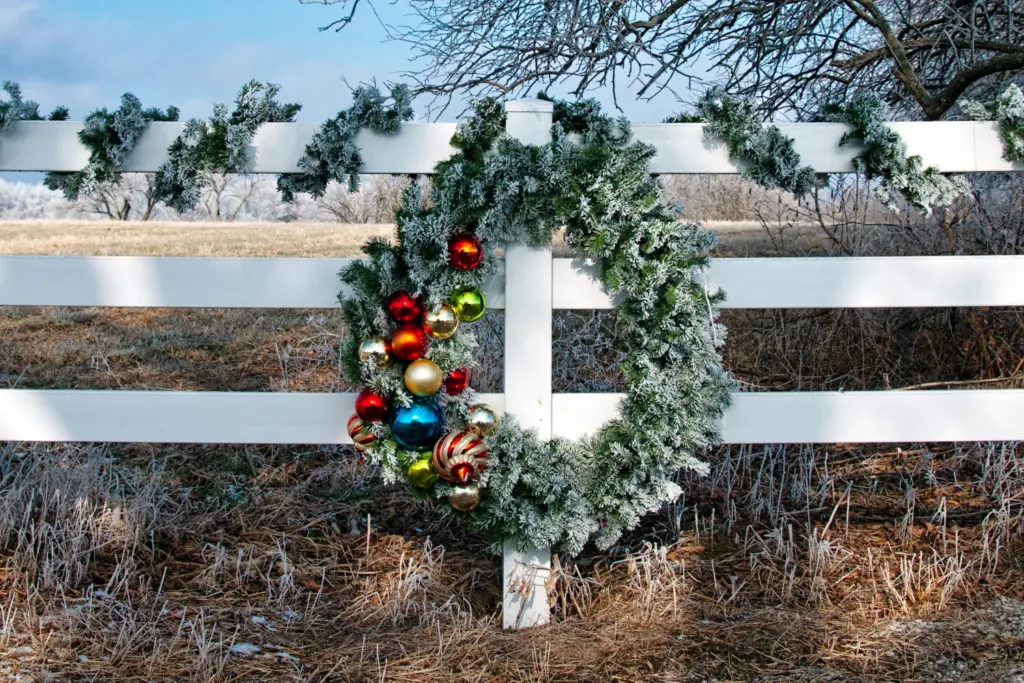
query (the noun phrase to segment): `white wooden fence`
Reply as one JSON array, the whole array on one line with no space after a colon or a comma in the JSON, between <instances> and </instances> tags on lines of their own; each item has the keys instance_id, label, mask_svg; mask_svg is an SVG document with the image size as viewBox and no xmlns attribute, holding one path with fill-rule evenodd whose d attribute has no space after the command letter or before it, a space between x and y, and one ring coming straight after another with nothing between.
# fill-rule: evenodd
<instances>
[{"instance_id":1,"label":"white wooden fence","mask_svg":"<svg viewBox=\"0 0 1024 683\"><path fill-rule=\"evenodd\" d=\"M0 440L192 443L347 443L346 418L354 411L352 394L21 390L0 390ZM337 307L338 273L347 259L84 257L1 256L0 261L0 306L38 306L328 308ZM1024 306L1024 256L949 257L717 259L705 274L708 283L727 292L726 308L815 308L985 306ZM898 442L1024 440L1024 390L976 390L919 392L785 392L737 394L721 425L725 443ZM505 393L485 396L486 402L511 413L542 436L576 437L593 430L614 415L620 396L613 394L551 394L551 311L558 309L608 309L615 305L590 276L587 263L552 258L551 251L514 246L507 250L505 273L488 286L488 301L507 315ZM923 162L947 172L1024 170L1003 160L997 132L993 123L893 123ZM76 137L80 122L21 122L0 139L0 171L77 171L89 156ZM390 139L363 132L358 139L368 173L428 173L454 150L448 144L454 124L410 124ZM700 124L637 124L634 135L658 148L651 170L658 173L737 173L724 151L704 144ZM504 621L507 627L537 625L549 619L545 585L550 556L545 548L524 552L506 547ZM821 172L850 172L854 151L837 148L845 126L834 124L796 124L783 126L805 161ZM257 173L291 172L316 127L297 124L267 124L254 139ZM523 141L542 144L549 136L551 109L549 102L509 101L507 131ZM155 172L182 123L153 123L125 166L130 171Z\"/></svg>"}]
</instances>

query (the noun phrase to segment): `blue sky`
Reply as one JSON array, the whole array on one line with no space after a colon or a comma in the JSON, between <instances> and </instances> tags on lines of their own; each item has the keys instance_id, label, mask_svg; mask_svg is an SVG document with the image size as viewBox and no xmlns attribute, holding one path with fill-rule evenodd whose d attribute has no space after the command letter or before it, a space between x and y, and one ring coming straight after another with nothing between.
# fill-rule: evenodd
<instances>
[{"instance_id":1,"label":"blue sky","mask_svg":"<svg viewBox=\"0 0 1024 683\"><path fill-rule=\"evenodd\" d=\"M349 102L349 90L342 81L395 80L410 64L408 47L389 40L365 2L354 25L339 33L317 29L343 14L344 6L303 5L296 0L0 0L0 78L20 81L28 96L48 109L57 104L70 105L74 119L99 106L114 107L123 91L135 92L147 106L177 104L186 116L207 116L214 101L230 102L240 85L251 78L281 83L283 99L304 103L303 122L316 122L329 117ZM627 114L639 121L658 121L678 108L668 95L652 104L621 101ZM395 23L412 21L403 1L377 0L374 6L385 21Z\"/></svg>"},{"instance_id":2,"label":"blue sky","mask_svg":"<svg viewBox=\"0 0 1024 683\"><path fill-rule=\"evenodd\" d=\"M240 85L252 78L282 84L281 100L299 102L305 106L298 120L316 124L350 103L350 89L343 83L396 80L410 65L408 47L386 39L386 34L365 2L355 24L339 33L318 31L319 27L340 16L345 7L300 4L298 0L0 0L0 78L20 82L27 98L35 100L47 111L60 104L70 106L73 119L81 119L95 107L116 107L121 94L131 91L147 106L179 105L185 117L208 117L214 102L231 102ZM619 98L626 114L636 121L658 121L679 108L668 96L649 104ZM411 21L403 1L376 0L375 6L384 21L399 24ZM452 120L457 112L453 108L442 119ZM600 93L598 97L610 105L610 98Z\"/></svg>"}]
</instances>

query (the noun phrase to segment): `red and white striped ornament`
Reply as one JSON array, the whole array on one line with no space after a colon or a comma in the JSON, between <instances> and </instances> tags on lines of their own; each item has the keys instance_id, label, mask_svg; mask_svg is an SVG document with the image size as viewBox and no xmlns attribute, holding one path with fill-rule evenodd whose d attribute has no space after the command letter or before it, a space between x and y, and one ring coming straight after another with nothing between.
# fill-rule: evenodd
<instances>
[{"instance_id":1,"label":"red and white striped ornament","mask_svg":"<svg viewBox=\"0 0 1024 683\"><path fill-rule=\"evenodd\" d=\"M468 432L452 432L441 438L435 445L432 456L432 461L434 469L441 477L451 482L463 484L479 476L486 466L488 452L486 444L480 437Z\"/></svg>"},{"instance_id":2,"label":"red and white striped ornament","mask_svg":"<svg viewBox=\"0 0 1024 683\"><path fill-rule=\"evenodd\" d=\"M355 447L358 451L362 452L366 451L368 446L375 441L377 437L371 433L367 424L360 418L358 414L353 414L348 421L347 426L348 432L352 439Z\"/></svg>"}]
</instances>

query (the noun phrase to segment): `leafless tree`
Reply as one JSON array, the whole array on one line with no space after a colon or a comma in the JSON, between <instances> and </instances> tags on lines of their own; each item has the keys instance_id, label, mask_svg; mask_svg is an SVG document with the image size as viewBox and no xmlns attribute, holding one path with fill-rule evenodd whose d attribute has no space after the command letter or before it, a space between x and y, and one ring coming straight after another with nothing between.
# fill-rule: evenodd
<instances>
[{"instance_id":1,"label":"leafless tree","mask_svg":"<svg viewBox=\"0 0 1024 683\"><path fill-rule=\"evenodd\" d=\"M212 221L236 221L239 215L246 207L256 191L258 183L258 176L248 175L237 176L222 174L214 174L211 178L209 186L204 190L200 200L200 204L208 219Z\"/></svg>"},{"instance_id":2,"label":"leafless tree","mask_svg":"<svg viewBox=\"0 0 1024 683\"><path fill-rule=\"evenodd\" d=\"M401 205L404 191L408 184L407 178L400 176L371 176L363 179L356 193L349 191L346 185L333 182L329 185L325 194L318 202L322 212L333 220L342 223L376 223L380 224L392 222L395 210Z\"/></svg>"},{"instance_id":3,"label":"leafless tree","mask_svg":"<svg viewBox=\"0 0 1024 683\"><path fill-rule=\"evenodd\" d=\"M158 202L154 186L155 178L154 174L125 173L120 175L117 182L101 182L80 197L78 204L86 212L100 215L112 220L126 221L130 220L141 221L149 221Z\"/></svg>"},{"instance_id":4,"label":"leafless tree","mask_svg":"<svg viewBox=\"0 0 1024 683\"><path fill-rule=\"evenodd\" d=\"M446 105L459 93L514 95L562 83L578 95L603 86L619 93L625 86L644 99L705 81L719 82L735 94L753 97L765 112L809 116L824 99L843 99L853 91L875 91L904 115L941 119L963 94L979 96L1011 79L1021 79L1024 62L1024 4L1021 0L406 0L415 20L408 26L386 26L392 38L411 44L419 70L407 75L417 81L419 90L433 95ZM359 18L358 12L384 0L299 0L305 4L344 5L344 15L321 30L341 30Z\"/></svg>"}]
</instances>

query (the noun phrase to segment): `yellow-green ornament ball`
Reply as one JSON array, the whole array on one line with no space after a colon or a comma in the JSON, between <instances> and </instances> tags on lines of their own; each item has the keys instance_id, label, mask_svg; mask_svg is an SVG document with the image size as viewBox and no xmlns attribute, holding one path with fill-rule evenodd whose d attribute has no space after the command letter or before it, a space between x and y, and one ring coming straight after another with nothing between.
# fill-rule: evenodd
<instances>
[{"instance_id":1,"label":"yellow-green ornament ball","mask_svg":"<svg viewBox=\"0 0 1024 683\"><path fill-rule=\"evenodd\" d=\"M432 467L431 460L431 455L428 454L414 461L409 467L407 471L407 475L412 484L417 487L423 489L427 489L433 486L438 480L438 476Z\"/></svg>"},{"instance_id":2,"label":"yellow-green ornament ball","mask_svg":"<svg viewBox=\"0 0 1024 683\"><path fill-rule=\"evenodd\" d=\"M439 367L432 360L420 358L409 364L405 370L404 381L406 388L414 395L420 397L432 396L440 390L444 377Z\"/></svg>"},{"instance_id":3,"label":"yellow-green ornament ball","mask_svg":"<svg viewBox=\"0 0 1024 683\"><path fill-rule=\"evenodd\" d=\"M450 304L459 321L464 322L473 322L480 319L483 315L486 309L486 300L484 295L479 289L467 287L456 290L450 297Z\"/></svg>"}]
</instances>

